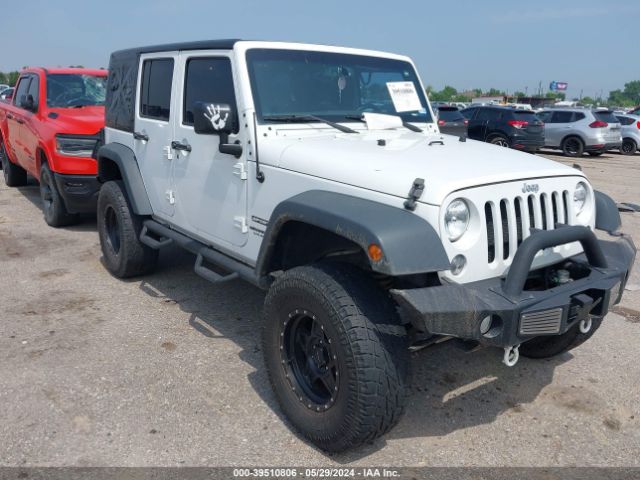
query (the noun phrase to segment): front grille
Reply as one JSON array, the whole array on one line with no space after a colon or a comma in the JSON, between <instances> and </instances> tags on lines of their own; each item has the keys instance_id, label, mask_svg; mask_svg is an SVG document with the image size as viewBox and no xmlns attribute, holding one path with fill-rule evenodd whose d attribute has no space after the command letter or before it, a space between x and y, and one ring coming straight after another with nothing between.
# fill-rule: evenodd
<instances>
[{"instance_id":1,"label":"front grille","mask_svg":"<svg viewBox=\"0 0 640 480\"><path fill-rule=\"evenodd\" d=\"M556 308L547 310L529 313L525 313L521 315L520 324L520 335L533 335L556 334L560 332L560 329L562 317L562 308Z\"/></svg>"},{"instance_id":2,"label":"front grille","mask_svg":"<svg viewBox=\"0 0 640 480\"><path fill-rule=\"evenodd\" d=\"M487 243L487 260L489 264L499 260L507 260L513 257L517 248L530 234L530 229L551 230L559 223L569 223L570 215L569 208L568 191L554 191L511 198L504 198L496 202L486 202L484 206Z\"/></svg>"}]
</instances>

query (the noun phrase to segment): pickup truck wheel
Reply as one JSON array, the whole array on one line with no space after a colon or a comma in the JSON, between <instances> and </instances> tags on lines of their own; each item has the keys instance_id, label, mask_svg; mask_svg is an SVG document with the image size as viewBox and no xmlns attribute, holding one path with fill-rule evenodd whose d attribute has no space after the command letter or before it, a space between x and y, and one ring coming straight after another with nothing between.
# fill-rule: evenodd
<instances>
[{"instance_id":1,"label":"pickup truck wheel","mask_svg":"<svg viewBox=\"0 0 640 480\"><path fill-rule=\"evenodd\" d=\"M149 273L155 268L158 257L158 251L141 243L139 237L142 227L142 217L134 214L125 193L123 184L119 181L109 181L104 184L100 190L98 199L97 216L98 232L105 265L110 272L116 277L123 278Z\"/></svg>"},{"instance_id":2,"label":"pickup truck wheel","mask_svg":"<svg viewBox=\"0 0 640 480\"><path fill-rule=\"evenodd\" d=\"M593 319L591 329L585 334L581 333L577 324L561 336L541 336L525 342L520 345L519 351L523 356L536 359L550 358L573 349L580 345L590 338L601 325L602 319Z\"/></svg>"},{"instance_id":3,"label":"pickup truck wheel","mask_svg":"<svg viewBox=\"0 0 640 480\"><path fill-rule=\"evenodd\" d=\"M43 205L43 211L45 220L48 225L54 227L61 227L77 223L79 216L68 213L63 200L57 189L55 181L48 166L45 162L41 167L40 176L40 194Z\"/></svg>"},{"instance_id":4,"label":"pickup truck wheel","mask_svg":"<svg viewBox=\"0 0 640 480\"><path fill-rule=\"evenodd\" d=\"M0 139L0 155L1 157L3 174L6 185L10 187L15 187L27 185L27 172L21 167L12 163L9 159L3 141Z\"/></svg>"},{"instance_id":5,"label":"pickup truck wheel","mask_svg":"<svg viewBox=\"0 0 640 480\"><path fill-rule=\"evenodd\" d=\"M409 354L406 332L400 323L393 303L374 281L355 268L334 263L321 263L313 265L294 268L281 275L272 285L265 300L265 321L263 333L263 351L267 369L278 403L296 430L320 448L327 451L338 452L372 441L392 428L398 421L403 411L408 374Z\"/></svg>"}]
</instances>

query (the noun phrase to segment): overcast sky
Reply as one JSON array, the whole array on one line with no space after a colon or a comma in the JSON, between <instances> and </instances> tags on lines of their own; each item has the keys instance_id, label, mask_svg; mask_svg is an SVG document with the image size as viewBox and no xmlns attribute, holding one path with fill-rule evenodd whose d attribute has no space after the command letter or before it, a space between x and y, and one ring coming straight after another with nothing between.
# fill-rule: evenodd
<instances>
[{"instance_id":1,"label":"overcast sky","mask_svg":"<svg viewBox=\"0 0 640 480\"><path fill-rule=\"evenodd\" d=\"M110 51L134 46L188 40L235 38L323 43L392 51L413 57L424 81L438 89L449 83L460 90L477 87L535 91L540 80L546 90L551 80L569 82L568 96L588 95L623 87L625 82L640 79L638 28L640 21L640 0L546 0L528 1L500 0L450 0L446 1L408 0L182 0L28 0L10 2L6 3L0 15L0 71L14 70L26 65L52 66L78 64L95 67L107 66Z\"/></svg>"}]
</instances>

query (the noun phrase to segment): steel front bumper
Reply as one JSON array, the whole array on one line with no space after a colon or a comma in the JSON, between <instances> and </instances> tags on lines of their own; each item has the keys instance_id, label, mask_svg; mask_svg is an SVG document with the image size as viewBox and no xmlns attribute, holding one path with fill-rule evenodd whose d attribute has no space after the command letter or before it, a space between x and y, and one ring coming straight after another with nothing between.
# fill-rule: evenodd
<instances>
[{"instance_id":1,"label":"steel front bumper","mask_svg":"<svg viewBox=\"0 0 640 480\"><path fill-rule=\"evenodd\" d=\"M506 277L464 284L451 284L424 288L390 291L409 321L420 331L478 341L483 344L501 347L513 346L540 335L561 335L582 320L587 320L591 317L603 318L613 305L619 302L635 258L636 249L630 238L624 235L612 237L612 241L599 240L588 227L570 226L548 231L538 231L526 239L519 247ZM587 276L544 291L523 289L534 257L539 250L575 241L582 242L584 253L567 259L587 265L589 272Z\"/></svg>"}]
</instances>

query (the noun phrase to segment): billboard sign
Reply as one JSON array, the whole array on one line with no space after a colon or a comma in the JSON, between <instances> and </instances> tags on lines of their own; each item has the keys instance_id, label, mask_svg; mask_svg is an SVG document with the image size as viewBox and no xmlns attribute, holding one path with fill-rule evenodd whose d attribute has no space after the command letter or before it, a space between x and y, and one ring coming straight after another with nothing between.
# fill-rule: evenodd
<instances>
[{"instance_id":1,"label":"billboard sign","mask_svg":"<svg viewBox=\"0 0 640 480\"><path fill-rule=\"evenodd\" d=\"M550 84L549 89L553 91L566 91L568 86L568 82L562 82L552 81Z\"/></svg>"}]
</instances>

